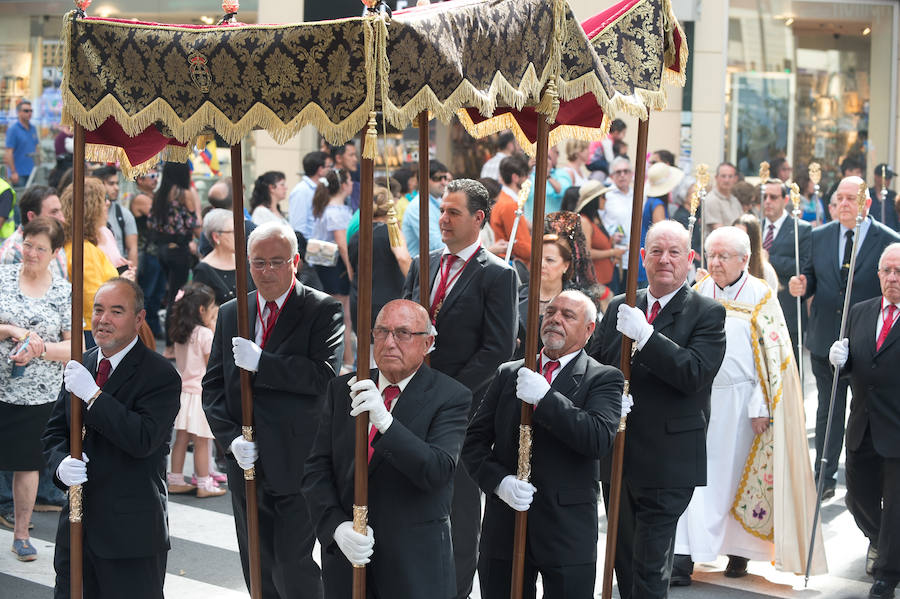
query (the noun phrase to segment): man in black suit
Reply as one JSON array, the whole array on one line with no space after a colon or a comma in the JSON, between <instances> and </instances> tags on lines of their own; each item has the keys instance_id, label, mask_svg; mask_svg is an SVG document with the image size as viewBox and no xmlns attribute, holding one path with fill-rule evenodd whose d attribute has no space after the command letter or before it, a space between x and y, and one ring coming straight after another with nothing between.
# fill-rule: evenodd
<instances>
[{"instance_id":1,"label":"man in black suit","mask_svg":"<svg viewBox=\"0 0 900 599\"><path fill-rule=\"evenodd\" d=\"M83 596L97 598L133 597L151 599L162 599L169 541L167 515L166 465L169 436L180 406L181 379L171 363L139 342L138 331L144 320L143 292L133 281L117 277L103 284L96 292L93 305L92 328L97 347L85 352L82 362L69 361L64 372L64 383L43 436L44 453L57 485L63 490L72 485L83 485ZM54 561L56 572L55 599L69 598L70 585L69 556L69 503L60 512ZM84 435L82 457L69 456L70 392L83 400Z\"/></svg>"},{"instance_id":2,"label":"man in black suit","mask_svg":"<svg viewBox=\"0 0 900 599\"><path fill-rule=\"evenodd\" d=\"M848 319L848 337L834 342L829 353L829 361L844 374L848 374L853 393L846 435L847 449L846 473L847 485L846 505L860 529L870 541L867 563L867 573L873 574L875 581L868 596L875 599L894 597L894 589L900 579L900 539L896 533L900 528L900 403L897 396L897 388L900 383L897 366L900 362L900 328L897 321L900 316L900 244L894 242L885 249L879 261L878 272L882 295L857 304L851 308Z\"/></svg>"},{"instance_id":3,"label":"man in black suit","mask_svg":"<svg viewBox=\"0 0 900 599\"><path fill-rule=\"evenodd\" d=\"M350 599L352 592L352 566L366 564L368 596L401 599L437 598L449 599L457 593L450 533L450 512L453 478L465 430L472 394L465 386L424 364L424 357L435 341L426 309L408 300L393 300L380 311L373 329L375 370L371 378L359 381L346 375L330 382L315 442L305 466L303 488L321 545L325 592L328 599ZM368 475L368 535L353 531L355 416L368 411L370 426L370 441Z\"/></svg>"},{"instance_id":4,"label":"man in black suit","mask_svg":"<svg viewBox=\"0 0 900 599\"><path fill-rule=\"evenodd\" d=\"M900 383L897 367L900 362L900 327L896 324L900 313L900 243L893 243L884 250L878 263L878 278L881 284L881 295L857 304L851 308L847 324L847 337L832 344L828 357L833 366L849 377L853 395L847 427L847 495L845 501L859 528L870 541L865 571L876 578L868 597L878 598L894 596L894 588L900 580L900 539L896 536L900 526L900 404L897 400L897 387Z\"/></svg>"},{"instance_id":5,"label":"man in black suit","mask_svg":"<svg viewBox=\"0 0 900 599\"><path fill-rule=\"evenodd\" d=\"M477 180L461 179L448 183L441 205L440 227L445 249L430 253L430 316L440 336L440 341L430 358L431 367L456 379L472 391L473 397L470 415L474 412L497 367L511 358L514 351L518 317L517 289L518 277L511 267L481 246L478 233L490 217L490 203L487 191ZM452 536L459 598L467 598L471 592L477 561L477 550L481 516L480 490L464 468L458 468L455 476L452 515ZM418 258L414 258L404 286L404 298L419 300Z\"/></svg>"},{"instance_id":6,"label":"man in black suit","mask_svg":"<svg viewBox=\"0 0 900 599\"><path fill-rule=\"evenodd\" d=\"M660 221L649 229L641 254L650 286L637 292L636 308L627 306L622 295L613 299L601 324L594 357L603 364L619 365L623 334L634 340L630 386L635 404L628 421L623 468L623 483L615 569L621 598L666 598L674 557L674 543L677 521L689 503L695 486L706 485L706 427L709 419L711 385L725 355L725 308L712 298L704 297L684 285L693 256L687 231L676 221ZM608 495L609 466L604 475L604 493Z\"/></svg>"},{"instance_id":7,"label":"man in black suit","mask_svg":"<svg viewBox=\"0 0 900 599\"><path fill-rule=\"evenodd\" d=\"M522 359L502 365L493 380L469 428L463 450L463 461L487 496L480 547L478 571L482 597L509 597L516 511L529 511L525 551L524 598L534 598L536 577L540 572L546 597L592 597L596 574L600 459L610 451L622 413L623 377L619 370L598 364L583 350L593 331L597 311L592 301L580 291L568 290L555 297L546 309L541 328L544 346L536 372L523 367ZM520 402L534 405L532 466L530 482L516 478L519 450Z\"/></svg>"},{"instance_id":8,"label":"man in black suit","mask_svg":"<svg viewBox=\"0 0 900 599\"><path fill-rule=\"evenodd\" d=\"M874 218L896 232L900 232L900 219L896 207L896 199L897 195L895 191L887 188L890 186L895 173L887 164L882 163L875 167L873 175L873 186L868 189L872 202L870 212ZM882 189L886 192L886 202L882 202ZM882 217L882 210L885 215Z\"/></svg>"},{"instance_id":9,"label":"man in black suit","mask_svg":"<svg viewBox=\"0 0 900 599\"><path fill-rule=\"evenodd\" d=\"M203 386L203 406L215 437L235 458L228 461L227 473L244 576L249 588L247 521L244 470L254 466L257 485L263 598L323 597L320 570L312 558L315 536L300 486L304 462L311 447L323 395L329 381L336 375L342 350L343 318L339 302L294 280L299 259L296 236L288 225L268 222L254 230L248 240L251 276L258 290L248 295L250 340L237 337L237 303L235 298L221 307ZM240 369L251 372L255 437L251 442L242 437Z\"/></svg>"},{"instance_id":10,"label":"man in black suit","mask_svg":"<svg viewBox=\"0 0 900 599\"><path fill-rule=\"evenodd\" d=\"M768 253L769 262L777 273L779 284L777 295L791 337L795 360L799 365L797 318L797 299L791 295L788 287L790 278L797 273L797 263L795 252L794 218L787 210L790 199L790 189L779 179L770 179L765 183L762 210L764 218L762 224L763 247ZM801 219L798 223L799 255L799 272L805 272L809 268L812 227ZM808 316L805 302L801 302L802 330L806 330Z\"/></svg>"},{"instance_id":11,"label":"man in black suit","mask_svg":"<svg viewBox=\"0 0 900 599\"><path fill-rule=\"evenodd\" d=\"M817 479L820 474L833 378L832 368L828 360L829 347L838 338L858 207L857 199L862 179L854 176L843 179L838 186L833 198L837 203L835 220L816 228L811 235L811 261L799 277L791 277L789 285L791 295L805 299L812 296L806 342L810 355L811 368L816 380L818 395L815 444L816 448L815 470ZM850 305L875 297L881 294L876 274L878 258L886 246L900 240L900 236L867 215L872 201L867 195L856 259ZM834 403L834 412L826 459L823 499L834 497L838 462L843 442L848 382L845 378L839 382Z\"/></svg>"}]
</instances>

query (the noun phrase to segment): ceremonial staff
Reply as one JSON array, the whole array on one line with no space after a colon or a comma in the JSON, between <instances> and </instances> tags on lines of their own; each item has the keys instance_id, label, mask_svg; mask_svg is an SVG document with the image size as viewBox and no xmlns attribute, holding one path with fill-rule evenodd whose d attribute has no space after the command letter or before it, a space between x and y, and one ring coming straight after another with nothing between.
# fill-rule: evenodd
<instances>
[{"instance_id":1,"label":"ceremonial staff","mask_svg":"<svg viewBox=\"0 0 900 599\"><path fill-rule=\"evenodd\" d=\"M548 171L549 125L546 118L539 114L537 125L535 189L532 219L534 231L543 231ZM540 278L532 276L529 282L528 305L524 363L524 367L532 370L536 369L539 329L539 310ZM527 511L516 511L515 520L512 573L510 599L520 599L523 593L524 581L524 569L527 521ZM517 478L524 481L529 481L531 470L532 418L534 406L521 400ZM540 273L543 243L533 241L531 245L530 273ZM511 237L508 254L515 240Z\"/></svg>"},{"instance_id":2,"label":"ceremonial staff","mask_svg":"<svg viewBox=\"0 0 900 599\"><path fill-rule=\"evenodd\" d=\"M759 168L759 181L760 201L761 205L765 198L765 186L766 182L770 177L770 164L766 161L761 161Z\"/></svg>"},{"instance_id":3,"label":"ceremonial staff","mask_svg":"<svg viewBox=\"0 0 900 599\"><path fill-rule=\"evenodd\" d=\"M73 171L72 256L72 275L71 360L82 362L83 346L83 309L84 219L85 129L76 122L74 126ZM83 547L82 518L83 514L82 493L82 484L69 486L70 560L70 598L81 599L83 591ZM69 433L70 455L78 459L82 456L83 425L82 400L70 392L70 426Z\"/></svg>"},{"instance_id":4,"label":"ceremonial staff","mask_svg":"<svg viewBox=\"0 0 900 599\"><path fill-rule=\"evenodd\" d=\"M693 232L696 221L696 212L699 205L699 194L695 185L695 188L691 194L690 213L688 229L688 233L689 239L693 240Z\"/></svg>"},{"instance_id":5,"label":"ceremonial staff","mask_svg":"<svg viewBox=\"0 0 900 599\"><path fill-rule=\"evenodd\" d=\"M428 184L430 180L429 147L429 119L427 111L423 111L417 116L419 132L418 154L418 181L419 217L419 271L418 275L420 296L419 301L426 311L430 311L430 285L429 268L430 264L429 255L429 210L430 194ZM426 362L430 358L426 356Z\"/></svg>"},{"instance_id":6,"label":"ceremonial staff","mask_svg":"<svg viewBox=\"0 0 900 599\"><path fill-rule=\"evenodd\" d=\"M505 262L511 263L513 250L516 239L517 230L519 225L520 218L524 213L524 207L531 189L531 182L526 180L522 185L518 194L517 208L514 214L515 216L505 256Z\"/></svg>"},{"instance_id":7,"label":"ceremonial staff","mask_svg":"<svg viewBox=\"0 0 900 599\"><path fill-rule=\"evenodd\" d=\"M808 171L809 179L814 185L814 206L818 208L820 201L820 188L819 184L821 179L821 168L819 164L815 162L809 163Z\"/></svg>"},{"instance_id":8,"label":"ceremonial staff","mask_svg":"<svg viewBox=\"0 0 900 599\"><path fill-rule=\"evenodd\" d=\"M794 207L792 212L794 232L795 266L795 276L800 277L799 248L799 221L801 216L800 203L800 193L797 183L792 183L791 188L791 199ZM800 296L796 297L797 324L797 363L801 386L801 398L804 387L803 354L802 345L802 299Z\"/></svg>"},{"instance_id":9,"label":"ceremonial staff","mask_svg":"<svg viewBox=\"0 0 900 599\"><path fill-rule=\"evenodd\" d=\"M624 457L626 417L622 416L613 446L609 500L607 515L608 522L602 591L602 599L612 598L612 579L615 557L621 499L622 471ZM625 304L634 307L636 300L638 265L641 228L641 207L643 202L644 192L646 161L641 158L636 162L632 207L632 218L629 242L629 265L626 286ZM625 378L624 394L629 393L633 340L622 334L620 368ZM646 157L649 115L647 119L639 121L637 150L636 157Z\"/></svg>"},{"instance_id":10,"label":"ceremonial staff","mask_svg":"<svg viewBox=\"0 0 900 599\"><path fill-rule=\"evenodd\" d=\"M832 423L834 406L840 374L841 367L835 366L829 405L823 448L822 448L817 489L816 505L806 565L804 587L808 583L810 572L823 491L826 477L824 473L827 465L827 454ZM838 340L845 338L855 264L858 251L861 225L863 221L867 195L866 182L860 182L857 200L858 208L850 259L848 266L847 282L845 287L839 335Z\"/></svg>"},{"instance_id":11,"label":"ceremonial staff","mask_svg":"<svg viewBox=\"0 0 900 599\"><path fill-rule=\"evenodd\" d=\"M881 189L879 193L881 201L881 217L880 221L883 225L885 223L886 213L886 205L888 196L888 192L886 182L886 177L888 168L886 164L882 166L881 172L882 182Z\"/></svg>"},{"instance_id":12,"label":"ceremonial staff","mask_svg":"<svg viewBox=\"0 0 900 599\"><path fill-rule=\"evenodd\" d=\"M242 153L241 142L230 147L232 176L233 198L232 212L234 229L236 291L238 328L238 335L245 339L250 339L247 279L247 249L245 240ZM251 465L244 473L246 501L250 594L253 599L260 599L262 595L258 506L255 467ZM242 422L242 437L248 441L254 441L252 384L249 371L239 368Z\"/></svg>"},{"instance_id":13,"label":"ceremonial staff","mask_svg":"<svg viewBox=\"0 0 900 599\"><path fill-rule=\"evenodd\" d=\"M707 164L701 162L696 169L696 181L698 196L698 207L704 203L707 192L707 187L710 179ZM705 210L701 210L700 218L701 232L700 254L701 258L701 268L705 268L705 253L703 249L705 245ZM638 207L638 213L640 213L640 207Z\"/></svg>"}]
</instances>

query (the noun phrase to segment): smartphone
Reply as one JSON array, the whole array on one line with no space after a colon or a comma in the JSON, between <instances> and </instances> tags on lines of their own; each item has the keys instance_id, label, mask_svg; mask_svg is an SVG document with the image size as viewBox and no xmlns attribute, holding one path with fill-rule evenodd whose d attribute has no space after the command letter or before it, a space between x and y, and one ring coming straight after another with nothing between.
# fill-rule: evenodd
<instances>
[{"instance_id":1,"label":"smartphone","mask_svg":"<svg viewBox=\"0 0 900 599\"><path fill-rule=\"evenodd\" d=\"M116 268L117 271L120 275L124 273L129 269L129 265L123 265Z\"/></svg>"}]
</instances>

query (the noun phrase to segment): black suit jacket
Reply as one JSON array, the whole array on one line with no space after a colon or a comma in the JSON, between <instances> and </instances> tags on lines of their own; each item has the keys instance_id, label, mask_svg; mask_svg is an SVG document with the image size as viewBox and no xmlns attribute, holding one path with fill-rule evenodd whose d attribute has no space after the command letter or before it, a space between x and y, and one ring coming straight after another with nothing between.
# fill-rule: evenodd
<instances>
[{"instance_id":1,"label":"black suit jacket","mask_svg":"<svg viewBox=\"0 0 900 599\"><path fill-rule=\"evenodd\" d=\"M620 418L624 378L620 370L599 364L582 351L559 372L547 394L540 401L533 415L532 482L537 489L529 514L527 533L528 552L539 566L558 566L591 563L597 559L599 462L611 449ZM467 469L487 496L479 550L489 558L512 559L515 512L494 493L502 479L517 472L521 401L516 396L517 372L524 365L522 360L501 365L488 389L468 430L462 456Z\"/></svg>"},{"instance_id":2,"label":"black suit jacket","mask_svg":"<svg viewBox=\"0 0 900 599\"><path fill-rule=\"evenodd\" d=\"M435 326L438 332L435 349L430 356L431 366L464 384L472 391L476 400L487 386L497 367L512 357L514 351L518 321L518 280L515 269L481 247L469 262L445 299L437 317ZM404 298L419 302L418 256L412 262L404 287ZM439 269L443 249L430 252L429 289L432 288Z\"/></svg>"},{"instance_id":3,"label":"black suit jacket","mask_svg":"<svg viewBox=\"0 0 900 599\"><path fill-rule=\"evenodd\" d=\"M885 216L884 220L881 219L882 205L880 190L876 190L874 187L870 187L869 192L872 202L869 212L872 217L896 232L900 230L900 217L896 209L896 192L893 190L888 190L887 201L884 208Z\"/></svg>"},{"instance_id":4,"label":"black suit jacket","mask_svg":"<svg viewBox=\"0 0 900 599\"><path fill-rule=\"evenodd\" d=\"M139 340L114 370L90 409L83 411L85 432L82 449L89 459L87 466L88 482L83 485L85 539L91 551L100 558L111 559L148 557L169 550L166 474L171 429L180 407L181 379L172 364L160 355L149 350ZM55 475L58 466L69 453L70 394L62 387L43 436L44 454L57 486L64 490L68 489ZM92 373L96 373L99 349L95 347L84 354L83 363ZM60 522L68 520L67 503ZM60 534L68 535L68 530L61 526Z\"/></svg>"},{"instance_id":5,"label":"black suit jacket","mask_svg":"<svg viewBox=\"0 0 900 599\"><path fill-rule=\"evenodd\" d=\"M299 494L303 466L315 433L321 398L328 383L338 372L342 350L343 320L341 304L329 296L297 283L292 294L288 296L260 358L258 372L251 374L255 439L258 444L259 458L255 465L258 478L266 491L276 495ZM226 448L241 434L242 417L241 412L240 369L235 366L231 339L237 335L237 301L232 299L221 307L203 385L203 405L211 428L217 440ZM248 312L251 340L255 337L257 313L257 292L248 294Z\"/></svg>"},{"instance_id":6,"label":"black suit jacket","mask_svg":"<svg viewBox=\"0 0 900 599\"><path fill-rule=\"evenodd\" d=\"M448 598L455 596L456 588L449 519L454 472L465 432L471 393L466 387L449 377L423 364L400 395L392 412L393 422L384 435L377 433L373 442L373 456L368 468L368 522L374 531L375 551L368 572L378 596L415 599L422 597ZM351 417L348 381L351 374L332 380L329 386L313 448L306 463L303 479L303 490L322 548L327 596L332 597L344 596L335 589L343 578L350 582L350 565L333 540L334 531L340 523L353 519L355 419ZM371 379L377 382L379 374L373 369Z\"/></svg>"},{"instance_id":7,"label":"black suit jacket","mask_svg":"<svg viewBox=\"0 0 900 599\"><path fill-rule=\"evenodd\" d=\"M841 282L838 247L840 234L840 223L835 220L814 229L812 233L812 259L804 273L807 278L807 290L804 299L813 296L810 307L809 324L806 343L812 355L827 359L831 344L839 337L844 295ZM862 244L858 248L850 299L851 305L881 295L880 284L876 274L878 260L884 248L891 243L900 242L900 236L868 216L870 225Z\"/></svg>"},{"instance_id":8,"label":"black suit jacket","mask_svg":"<svg viewBox=\"0 0 900 599\"><path fill-rule=\"evenodd\" d=\"M900 385L900 325L895 323L880 349L876 351L876 325L881 316L881 296L853 305L848 316L849 358L841 373L849 373L852 392L851 408L846 430L846 441L848 449L855 450L859 448L868 426L876 453L886 458L900 458L900 397L897 392Z\"/></svg>"},{"instance_id":9,"label":"black suit jacket","mask_svg":"<svg viewBox=\"0 0 900 599\"><path fill-rule=\"evenodd\" d=\"M777 273L779 285L777 294L791 337L796 340L797 328L797 299L789 294L789 279L798 272L795 257L795 249L794 218L788 214L774 239L769 252L769 262ZM812 226L801 219L798 223L799 255L799 272L803 273L809 270ZM801 310L803 331L807 328L808 315L805 302L801 302ZM762 235L766 235L766 223L764 221Z\"/></svg>"},{"instance_id":10,"label":"black suit jacket","mask_svg":"<svg viewBox=\"0 0 900 599\"><path fill-rule=\"evenodd\" d=\"M711 385L725 355L725 309L721 304L683 286L660 312L652 324L654 332L642 349L632 357L630 388L635 404L628 418L623 474L634 486L652 488L680 488L706 485L706 428L709 418ZM603 319L594 357L602 363L616 366L620 363L622 335L616 329L617 312L625 297L621 295L613 299ZM638 290L636 306L646 312L647 291ZM604 480L609 481L609 460L604 461Z\"/></svg>"}]
</instances>

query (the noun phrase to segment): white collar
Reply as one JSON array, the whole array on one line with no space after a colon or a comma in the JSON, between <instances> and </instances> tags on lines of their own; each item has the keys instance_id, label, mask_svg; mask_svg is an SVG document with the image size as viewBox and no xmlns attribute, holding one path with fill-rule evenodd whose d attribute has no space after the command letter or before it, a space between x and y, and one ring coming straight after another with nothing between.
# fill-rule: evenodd
<instances>
[{"instance_id":1,"label":"white collar","mask_svg":"<svg viewBox=\"0 0 900 599\"><path fill-rule=\"evenodd\" d=\"M501 190L502 192L506 194L511 198L516 201L518 200L518 193L514 190L505 184L503 184Z\"/></svg>"},{"instance_id":2,"label":"white collar","mask_svg":"<svg viewBox=\"0 0 900 599\"><path fill-rule=\"evenodd\" d=\"M722 292L725 299L734 300L746 281L748 274L747 270L743 270L739 278L734 283L723 288L720 287L713 281L715 288Z\"/></svg>"},{"instance_id":3,"label":"white collar","mask_svg":"<svg viewBox=\"0 0 900 599\"><path fill-rule=\"evenodd\" d=\"M653 296L648 287L647 292L647 308L648 310L652 309L653 302L658 301L660 304L660 310L662 310L673 297L680 291L683 285L672 292L661 297L657 298Z\"/></svg>"},{"instance_id":4,"label":"white collar","mask_svg":"<svg viewBox=\"0 0 900 599\"><path fill-rule=\"evenodd\" d=\"M307 184L308 186L314 190L317 188L318 183L314 181L308 176L304 175L303 182Z\"/></svg>"},{"instance_id":5,"label":"white collar","mask_svg":"<svg viewBox=\"0 0 900 599\"><path fill-rule=\"evenodd\" d=\"M766 219L764 225L763 235L765 236L765 229L768 229L768 225L774 225L776 230L780 230L780 228L784 222L788 215L787 211L783 209L782 213L778 219L773 222Z\"/></svg>"},{"instance_id":6,"label":"white collar","mask_svg":"<svg viewBox=\"0 0 900 599\"><path fill-rule=\"evenodd\" d=\"M454 254L465 263L467 261L474 255L481 246L481 242L479 237L474 243L459 251ZM443 255L447 255L453 253L445 246L443 251Z\"/></svg>"},{"instance_id":7,"label":"white collar","mask_svg":"<svg viewBox=\"0 0 900 599\"><path fill-rule=\"evenodd\" d=\"M287 291L274 300L280 310L285 302L287 297L290 292L296 285L296 283L287 289ZM262 308L260 309L265 309L266 304L268 300L264 300L257 290L257 303L262 302Z\"/></svg>"},{"instance_id":8,"label":"white collar","mask_svg":"<svg viewBox=\"0 0 900 599\"><path fill-rule=\"evenodd\" d=\"M577 351L571 352L560 357L555 360L559 362L559 366L557 370L557 373L562 371L563 368L579 354L583 350L580 347ZM554 361L548 356L544 356L543 350L538 356L538 364L543 368L543 361L545 358L551 361Z\"/></svg>"},{"instance_id":9,"label":"white collar","mask_svg":"<svg viewBox=\"0 0 900 599\"><path fill-rule=\"evenodd\" d=\"M110 363L111 368L110 373L115 370L115 369L131 349L135 346L139 339L140 338L136 335L132 341L124 348L110 357L104 356L102 348L98 352L98 358L97 365L103 358L107 359Z\"/></svg>"},{"instance_id":10,"label":"white collar","mask_svg":"<svg viewBox=\"0 0 900 599\"><path fill-rule=\"evenodd\" d=\"M887 306L893 305L898 309L900 309L900 303L895 303L887 302L886 298L882 295L881 304L881 311L883 312L889 307Z\"/></svg>"},{"instance_id":11,"label":"white collar","mask_svg":"<svg viewBox=\"0 0 900 599\"><path fill-rule=\"evenodd\" d=\"M418 369L405 378L396 383L391 383L379 369L378 376L378 390L383 394L384 390L389 386L394 385L399 388L400 394L404 391L406 387L418 371Z\"/></svg>"}]
</instances>

